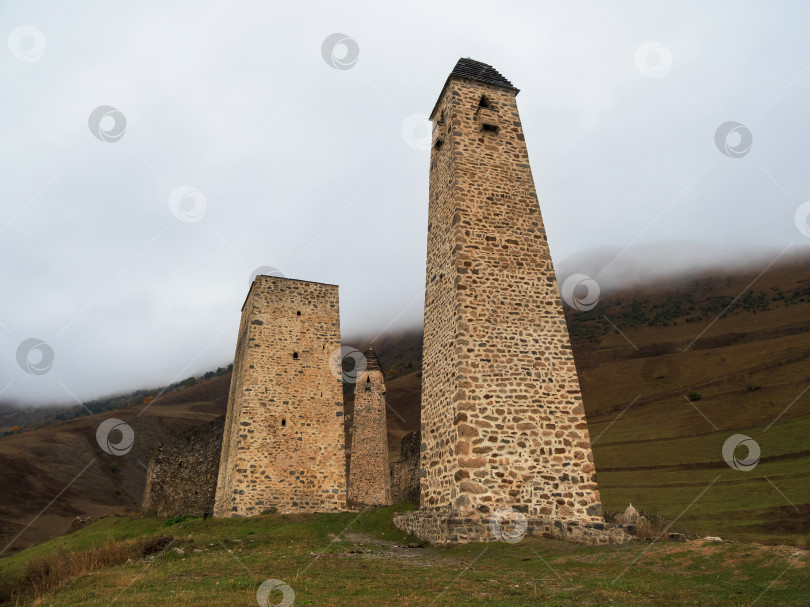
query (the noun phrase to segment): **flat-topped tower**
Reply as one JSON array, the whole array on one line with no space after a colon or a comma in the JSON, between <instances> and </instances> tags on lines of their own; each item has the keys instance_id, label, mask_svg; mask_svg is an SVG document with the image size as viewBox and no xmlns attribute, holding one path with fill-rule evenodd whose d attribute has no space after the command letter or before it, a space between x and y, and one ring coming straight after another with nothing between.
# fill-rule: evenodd
<instances>
[{"instance_id":1,"label":"flat-topped tower","mask_svg":"<svg viewBox=\"0 0 810 607\"><path fill-rule=\"evenodd\" d=\"M343 406L341 382L333 373L329 357L340 348L338 286L260 275L253 282L243 307L227 409L213 515L220 517L256 515L268 510L281 513L338 511L346 508L346 484Z\"/></svg>"},{"instance_id":2,"label":"flat-topped tower","mask_svg":"<svg viewBox=\"0 0 810 607\"><path fill-rule=\"evenodd\" d=\"M602 529L603 518L587 426L575 364L516 103L517 88L491 66L469 59L460 59L447 80L430 117L434 124L431 152L421 419L421 510L396 516L396 525L434 543L495 540L487 524L498 510L512 509L528 518L530 533L545 533L590 542L609 541Z\"/></svg>"}]
</instances>

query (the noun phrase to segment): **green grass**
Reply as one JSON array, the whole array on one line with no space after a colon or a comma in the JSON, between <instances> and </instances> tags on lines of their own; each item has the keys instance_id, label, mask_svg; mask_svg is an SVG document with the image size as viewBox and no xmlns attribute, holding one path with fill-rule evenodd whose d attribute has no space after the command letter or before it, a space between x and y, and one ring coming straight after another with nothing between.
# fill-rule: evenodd
<instances>
[{"instance_id":1,"label":"green grass","mask_svg":"<svg viewBox=\"0 0 810 607\"><path fill-rule=\"evenodd\" d=\"M245 519L189 519L169 525L166 520L152 517L103 519L78 532L35 546L0 562L0 577L8 583L20 577L29 559L55 553L60 547L70 551L88 550L107 541L123 542L168 534L176 539L169 549L149 562L138 557L128 564L107 567L65 582L56 590L36 599L29 597L18 605L102 606L203 605L211 606L256 605L255 592L264 579L279 579L291 586L296 594L295 605L494 605L503 606L580 604L641 605L751 605L805 605L810 594L806 552L784 547L768 547L751 544L647 543L638 542L621 546L582 546L538 538L526 538L518 544L472 544L450 549L433 548L399 549L380 544L376 540L405 544L414 540L392 526L393 513L406 508L402 505L368 512L294 516L268 515ZM280 594L271 596L271 602L280 600Z\"/></svg>"}]
</instances>

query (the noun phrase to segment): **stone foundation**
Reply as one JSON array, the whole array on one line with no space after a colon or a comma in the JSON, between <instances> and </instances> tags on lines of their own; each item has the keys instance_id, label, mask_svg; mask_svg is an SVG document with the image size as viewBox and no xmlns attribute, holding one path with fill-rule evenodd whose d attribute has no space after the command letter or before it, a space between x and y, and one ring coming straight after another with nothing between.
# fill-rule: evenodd
<instances>
[{"instance_id":1,"label":"stone foundation","mask_svg":"<svg viewBox=\"0 0 810 607\"><path fill-rule=\"evenodd\" d=\"M449 546L474 542L489 542L501 540L493 534L490 523L493 519L484 516L478 517L461 516L456 513L420 510L395 514L394 523L396 527L434 545ZM636 530L633 525L624 525L586 521L526 518L525 536L536 536L566 540L572 542L592 545L624 543L633 540Z\"/></svg>"}]
</instances>

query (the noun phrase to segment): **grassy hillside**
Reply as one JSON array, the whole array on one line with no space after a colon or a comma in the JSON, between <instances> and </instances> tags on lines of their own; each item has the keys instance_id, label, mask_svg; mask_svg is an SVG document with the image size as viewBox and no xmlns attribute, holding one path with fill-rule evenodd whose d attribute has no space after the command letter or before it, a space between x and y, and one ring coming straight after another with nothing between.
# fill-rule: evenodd
<instances>
[{"instance_id":1,"label":"grassy hillside","mask_svg":"<svg viewBox=\"0 0 810 607\"><path fill-rule=\"evenodd\" d=\"M703 532L733 537L806 544L810 523L810 390L810 336L810 261L795 258L773 268L758 278L759 270L733 275L716 274L688 279L664 287L657 285L607 295L592 312L568 311L583 392L604 505L609 511L624 508L628 502L669 518L681 517L680 522ZM747 473L730 468L722 458L723 443L735 433L753 438L761 447L761 462ZM684 511L699 494L701 498Z\"/></svg>"},{"instance_id":2,"label":"grassy hillside","mask_svg":"<svg viewBox=\"0 0 810 607\"><path fill-rule=\"evenodd\" d=\"M183 429L205 423L225 412L231 376L228 372L189 386L177 386L146 407L140 402L95 415L85 415L69 421L53 422L38 428L0 438L0 485L15 488L0 501L0 556L4 556L67 531L75 517L92 517L104 514L124 514L137 512L141 503L150 453L158 443L169 444ZM389 411L389 442L392 458L398 457L400 438L419 426L420 381L416 372L388 382L388 398L404 416ZM132 450L123 457L106 454L100 449L96 440L96 430L102 421L112 417L126 421L136 433Z\"/></svg>"},{"instance_id":3,"label":"grassy hillside","mask_svg":"<svg viewBox=\"0 0 810 607\"><path fill-rule=\"evenodd\" d=\"M630 502L649 513L675 520L696 532L736 538L807 545L810 520L810 329L810 259L798 257L775 265L760 276L761 267L747 272L705 274L606 293L593 311L566 310L589 423L603 504L608 512L622 511ZM419 370L388 382L389 434L393 457L395 438L418 427ZM759 464L749 472L734 470L722 458L723 443L735 433L753 438L762 449ZM399 341L397 355L388 359L399 368L421 365L421 358L407 358L410 350ZM738 457L745 457L745 448L739 448Z\"/></svg>"},{"instance_id":4,"label":"grassy hillside","mask_svg":"<svg viewBox=\"0 0 810 607\"><path fill-rule=\"evenodd\" d=\"M140 507L150 452L160 442L169 443L177 433L190 426L202 424L225 412L230 377L228 373L172 392L157 399L147 408L140 404L97 415L89 415L18 434L0 438L0 486L11 488L0 500L0 553L7 554L66 531L75 517L134 512ZM96 429L103 420L112 417L123 420L131 426L135 434L132 450L122 458L103 452L96 441Z\"/></svg>"},{"instance_id":5,"label":"grassy hillside","mask_svg":"<svg viewBox=\"0 0 810 607\"><path fill-rule=\"evenodd\" d=\"M514 606L567 604L656 606L669 605L731 606L766 605L806 605L810 589L807 551L781 546L697 542L634 543L622 546L587 547L539 538L525 538L519 543L472 544L450 549L422 547L393 527L391 519L396 507L358 513L290 516L266 515L247 519L165 520L150 518L107 518L71 535L55 539L0 562L0 601L18 605L102 606L203 605L212 606L257 605L256 591L266 579L281 580L293 590L296 605L341 606L362 604L387 606L470 605ZM269 595L269 604L279 604L283 596L278 592Z\"/></svg>"},{"instance_id":6,"label":"grassy hillside","mask_svg":"<svg viewBox=\"0 0 810 607\"><path fill-rule=\"evenodd\" d=\"M806 545L810 521L810 375L810 296L810 260L794 259L774 266L758 278L760 267L745 273L705 275L605 294L593 312L567 311L590 427L603 502L608 512L622 510L630 503L698 532L735 538ZM0 502L0 550L14 540L4 555L65 531L75 516L135 512L140 502L149 452L160 441L167 442L184 428L208 421L225 411L230 373L164 394L142 416L140 404L0 438L0 482L15 489ZM421 332L408 331L377 338L373 344L388 374L387 387L389 446L392 459L398 458L400 437L419 427L421 375ZM137 434L134 448L124 459L102 453L94 438L99 421L114 416L130 423ZM761 446L761 462L749 473L732 469L722 459L722 445L733 433L750 436ZM351 344L364 349L369 341L357 340Z\"/></svg>"}]
</instances>

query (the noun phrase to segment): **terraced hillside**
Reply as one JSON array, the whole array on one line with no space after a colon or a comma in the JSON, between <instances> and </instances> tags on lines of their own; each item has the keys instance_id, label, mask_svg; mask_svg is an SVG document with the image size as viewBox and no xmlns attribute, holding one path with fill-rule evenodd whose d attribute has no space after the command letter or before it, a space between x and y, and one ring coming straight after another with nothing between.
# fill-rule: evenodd
<instances>
[{"instance_id":1,"label":"terraced hillside","mask_svg":"<svg viewBox=\"0 0 810 607\"><path fill-rule=\"evenodd\" d=\"M629 503L700 533L752 539L806 544L810 523L810 293L810 258L799 257L780 261L763 272L768 262L747 272L717 272L604 293L596 308L587 312L566 310L590 428L603 503L608 513L623 510ZM419 370L389 381L389 435L393 458L397 437L418 427ZM762 454L754 470L733 470L723 459L723 444L735 434L747 435L759 445ZM399 369L421 368L421 360L401 337L386 338L398 347L387 349L385 340L375 344L383 364ZM736 450L737 458L747 458L743 445Z\"/></svg>"},{"instance_id":2,"label":"terraced hillside","mask_svg":"<svg viewBox=\"0 0 810 607\"><path fill-rule=\"evenodd\" d=\"M718 275L683 280L676 284L624 291L604 297L593 311L568 313L581 380L603 500L608 511L623 508L630 503L710 534L806 543L810 522L810 291L810 263L805 259L794 259L770 269L757 279L758 271L730 276ZM759 463L749 471L735 470L723 460L723 443L735 434L747 435L761 447ZM747 458L743 445L736 450L737 458Z\"/></svg>"}]
</instances>

